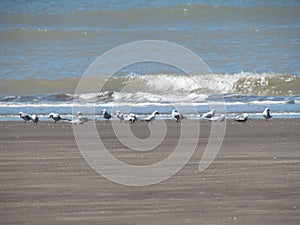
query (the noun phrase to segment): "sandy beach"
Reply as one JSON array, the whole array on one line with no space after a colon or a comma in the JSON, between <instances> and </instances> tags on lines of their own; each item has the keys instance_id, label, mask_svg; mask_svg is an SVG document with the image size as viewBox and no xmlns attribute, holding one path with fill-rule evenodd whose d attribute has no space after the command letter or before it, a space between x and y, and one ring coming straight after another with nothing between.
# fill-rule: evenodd
<instances>
[{"instance_id":1,"label":"sandy beach","mask_svg":"<svg viewBox=\"0 0 300 225\"><path fill-rule=\"evenodd\" d=\"M174 176L164 182L144 187L133 187L116 184L102 177L89 167L80 152L75 141L72 125L65 123L40 122L36 128L30 123L24 125L23 121L13 122L0 122L0 196L1 200L0 213L0 224L114 224L127 225L150 224L262 224L300 224L300 138L300 119L274 119L268 122L254 119L244 124L228 120L224 141L217 157L207 170L203 172L198 171L199 162L208 140L210 125L209 121L200 121L201 132L196 152L183 169ZM118 143L109 122L97 121L97 127L100 137L103 137L104 143L114 156L128 163L140 165L144 165L159 161L168 156L177 142L180 124L170 120L166 121L168 129L165 141L154 151L144 153L131 151ZM148 124L140 122L130 126L132 130L140 139L149 136ZM194 123L193 119L185 123ZM155 120L152 126L160 122Z\"/></svg>"}]
</instances>

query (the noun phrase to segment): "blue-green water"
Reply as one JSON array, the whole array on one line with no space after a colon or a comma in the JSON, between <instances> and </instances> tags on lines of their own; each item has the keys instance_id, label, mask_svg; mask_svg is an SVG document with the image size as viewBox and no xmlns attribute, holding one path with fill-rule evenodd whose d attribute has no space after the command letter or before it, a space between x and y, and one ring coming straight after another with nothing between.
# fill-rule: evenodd
<instances>
[{"instance_id":1,"label":"blue-green water","mask_svg":"<svg viewBox=\"0 0 300 225\"><path fill-rule=\"evenodd\" d=\"M72 95L75 91L76 83L90 64L100 55L113 48L126 43L141 40L162 40L176 43L190 49L203 59L211 69L214 75L204 79L196 75L197 89L179 76L177 71L160 64L155 65L143 64L139 66L124 68L122 72L123 80L116 79L108 88L113 93L97 99L97 111L104 107L110 108L112 104L128 107L137 106L131 110L144 115L155 108L166 114L172 109L172 103L187 105L195 104L199 113L208 110L207 98L211 92L225 94L226 110L230 113L247 112L258 113L265 107L269 107L277 116L292 117L300 113L299 95L300 91L300 51L300 1L220 1L216 0L196 1L104 1L82 0L80 1L0 1L0 48L1 52L0 69L0 118L7 118L21 111L43 115L56 111L62 114L72 114L72 101L78 97ZM151 92L132 89L130 93L122 93L116 89L125 80L153 88L162 95L158 96ZM91 93L90 97L81 97L81 104L88 104L95 94Z\"/></svg>"}]
</instances>

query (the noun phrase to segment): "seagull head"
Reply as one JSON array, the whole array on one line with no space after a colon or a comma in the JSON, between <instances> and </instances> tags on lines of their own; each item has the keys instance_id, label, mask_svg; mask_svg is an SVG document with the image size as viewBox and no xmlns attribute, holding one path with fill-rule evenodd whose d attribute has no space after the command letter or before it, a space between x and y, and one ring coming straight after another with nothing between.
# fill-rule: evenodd
<instances>
[{"instance_id":1,"label":"seagull head","mask_svg":"<svg viewBox=\"0 0 300 225\"><path fill-rule=\"evenodd\" d=\"M263 112L263 114L265 114L269 113L270 109L269 108L265 108Z\"/></svg>"},{"instance_id":2,"label":"seagull head","mask_svg":"<svg viewBox=\"0 0 300 225\"><path fill-rule=\"evenodd\" d=\"M249 116L249 114L248 113L244 113L241 115L245 118L248 118Z\"/></svg>"},{"instance_id":3,"label":"seagull head","mask_svg":"<svg viewBox=\"0 0 300 225\"><path fill-rule=\"evenodd\" d=\"M161 114L157 111L155 111L151 114L154 115L158 115Z\"/></svg>"},{"instance_id":4,"label":"seagull head","mask_svg":"<svg viewBox=\"0 0 300 225\"><path fill-rule=\"evenodd\" d=\"M51 113L47 116L50 118L52 118L54 115L54 113Z\"/></svg>"}]
</instances>

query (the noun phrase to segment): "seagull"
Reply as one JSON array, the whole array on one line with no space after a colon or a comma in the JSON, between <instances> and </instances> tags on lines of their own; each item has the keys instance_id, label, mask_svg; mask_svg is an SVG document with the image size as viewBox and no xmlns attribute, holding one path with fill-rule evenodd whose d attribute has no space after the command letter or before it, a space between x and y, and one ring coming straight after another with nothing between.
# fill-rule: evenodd
<instances>
[{"instance_id":1,"label":"seagull","mask_svg":"<svg viewBox=\"0 0 300 225\"><path fill-rule=\"evenodd\" d=\"M19 112L20 119L21 117L24 121L24 123L26 123L30 121L33 121L33 119L30 115L26 114L23 112Z\"/></svg>"},{"instance_id":2,"label":"seagull","mask_svg":"<svg viewBox=\"0 0 300 225\"><path fill-rule=\"evenodd\" d=\"M53 122L56 123L58 121L62 120L71 121L71 120L67 118L63 118L57 113L51 113L47 116L55 121Z\"/></svg>"},{"instance_id":3,"label":"seagull","mask_svg":"<svg viewBox=\"0 0 300 225\"><path fill-rule=\"evenodd\" d=\"M120 120L120 122L124 121L125 119L124 115L121 113L119 112L121 111L117 111L116 113L116 117Z\"/></svg>"},{"instance_id":4,"label":"seagull","mask_svg":"<svg viewBox=\"0 0 300 225\"><path fill-rule=\"evenodd\" d=\"M207 119L214 117L215 113L215 109L212 109L212 110L208 112L203 114L201 117Z\"/></svg>"},{"instance_id":5,"label":"seagull","mask_svg":"<svg viewBox=\"0 0 300 225\"><path fill-rule=\"evenodd\" d=\"M81 111L77 112L78 119L85 123L86 122L90 121L91 120L87 117L83 117L81 112L79 112Z\"/></svg>"},{"instance_id":6,"label":"seagull","mask_svg":"<svg viewBox=\"0 0 300 225\"><path fill-rule=\"evenodd\" d=\"M128 121L132 123L133 123L138 119L136 115L132 113L129 114L125 117L124 118L126 122Z\"/></svg>"},{"instance_id":7,"label":"seagull","mask_svg":"<svg viewBox=\"0 0 300 225\"><path fill-rule=\"evenodd\" d=\"M110 113L108 113L106 109L105 109L101 110L101 111L103 115L103 117L105 120L106 118L108 122L109 118L110 120L112 116Z\"/></svg>"},{"instance_id":8,"label":"seagull","mask_svg":"<svg viewBox=\"0 0 300 225\"><path fill-rule=\"evenodd\" d=\"M153 113L144 119L145 121L150 122L152 123L155 119L155 116L160 114L159 113L158 111L154 111Z\"/></svg>"},{"instance_id":9,"label":"seagull","mask_svg":"<svg viewBox=\"0 0 300 225\"><path fill-rule=\"evenodd\" d=\"M180 122L181 119L186 119L185 115L184 117L183 114L179 113L176 109L173 109L172 113L172 117L177 120L176 121L176 122Z\"/></svg>"},{"instance_id":10,"label":"seagull","mask_svg":"<svg viewBox=\"0 0 300 225\"><path fill-rule=\"evenodd\" d=\"M243 113L242 115L238 115L235 117L235 121L240 122L246 122L248 120L249 116L247 113Z\"/></svg>"},{"instance_id":11,"label":"seagull","mask_svg":"<svg viewBox=\"0 0 300 225\"><path fill-rule=\"evenodd\" d=\"M215 116L207 119L210 121L216 121L223 122L225 120L225 116L223 114L219 116Z\"/></svg>"},{"instance_id":12,"label":"seagull","mask_svg":"<svg viewBox=\"0 0 300 225\"><path fill-rule=\"evenodd\" d=\"M39 121L39 119L37 115L33 114L34 115L31 115L32 120L35 125L37 125L37 124Z\"/></svg>"},{"instance_id":13,"label":"seagull","mask_svg":"<svg viewBox=\"0 0 300 225\"><path fill-rule=\"evenodd\" d=\"M84 123L90 121L90 119L86 117L83 117L81 112L79 112L81 111L77 112L77 116L78 118L74 120L70 121L70 123L79 125Z\"/></svg>"},{"instance_id":14,"label":"seagull","mask_svg":"<svg viewBox=\"0 0 300 225\"><path fill-rule=\"evenodd\" d=\"M265 108L265 110L263 112L263 117L267 120L268 120L273 117L271 115L270 113L270 109L269 108Z\"/></svg>"}]
</instances>

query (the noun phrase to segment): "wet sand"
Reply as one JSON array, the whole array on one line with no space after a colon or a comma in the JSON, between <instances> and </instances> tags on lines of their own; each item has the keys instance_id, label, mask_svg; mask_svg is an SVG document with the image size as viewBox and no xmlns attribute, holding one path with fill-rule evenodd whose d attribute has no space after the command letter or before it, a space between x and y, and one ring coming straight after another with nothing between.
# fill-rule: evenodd
<instances>
[{"instance_id":1,"label":"wet sand","mask_svg":"<svg viewBox=\"0 0 300 225\"><path fill-rule=\"evenodd\" d=\"M182 170L168 180L153 185L141 187L131 187L114 183L104 178L90 168L82 156L75 141L72 125L65 123L40 122L36 128L31 123L25 125L21 122L0 122L0 224L118 224L122 225L145 224L281 224L300 224L300 119L274 119L267 122L260 120L251 120L245 124L227 120L226 134L221 148L216 158L209 168L203 172L198 172L198 166L209 137L210 125L209 121L200 121L201 132L196 152ZM141 153L129 150L117 141L109 123L97 121L97 129L105 145L115 157L130 164L147 165L161 160L168 156L178 141L180 124L173 121L167 121L168 132L164 141L155 151ZM150 135L147 123L139 122L131 126L132 132L142 139ZM155 121L151 126L155 126L160 121ZM194 123L191 119L185 123Z\"/></svg>"}]
</instances>

